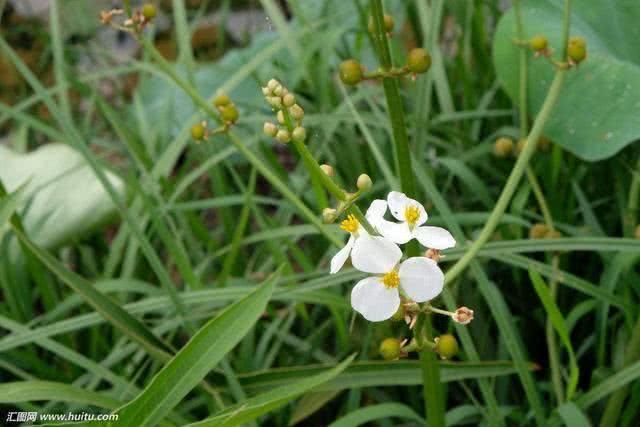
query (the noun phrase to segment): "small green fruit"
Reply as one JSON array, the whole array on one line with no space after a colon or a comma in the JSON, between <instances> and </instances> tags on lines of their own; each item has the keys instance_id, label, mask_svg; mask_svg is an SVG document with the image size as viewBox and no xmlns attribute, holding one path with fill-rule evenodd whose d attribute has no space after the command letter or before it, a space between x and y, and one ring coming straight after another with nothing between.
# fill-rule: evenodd
<instances>
[{"instance_id":1,"label":"small green fruit","mask_svg":"<svg viewBox=\"0 0 640 427\"><path fill-rule=\"evenodd\" d=\"M547 49L548 45L548 40L545 36L541 35L536 35L529 40L529 44L532 50L537 51L543 51Z\"/></svg>"},{"instance_id":2,"label":"small green fruit","mask_svg":"<svg viewBox=\"0 0 640 427\"><path fill-rule=\"evenodd\" d=\"M507 137L500 137L495 141L494 146L494 153L497 157L504 158L510 155L513 151L514 147L514 143L512 139Z\"/></svg>"},{"instance_id":3,"label":"small green fruit","mask_svg":"<svg viewBox=\"0 0 640 427\"><path fill-rule=\"evenodd\" d=\"M214 106L219 107L223 107L228 105L231 104L231 100L227 95L223 94L219 94L214 98L213 102Z\"/></svg>"},{"instance_id":4,"label":"small green fruit","mask_svg":"<svg viewBox=\"0 0 640 427\"><path fill-rule=\"evenodd\" d=\"M203 139L205 134L205 127L200 123L196 123L198 124L194 124L191 128L191 135L194 140L199 141Z\"/></svg>"},{"instance_id":5,"label":"small green fruit","mask_svg":"<svg viewBox=\"0 0 640 427\"><path fill-rule=\"evenodd\" d=\"M450 334L446 334L436 338L435 351L439 354L442 359L450 359L458 354L459 348L456 338Z\"/></svg>"},{"instance_id":6,"label":"small green fruit","mask_svg":"<svg viewBox=\"0 0 640 427\"><path fill-rule=\"evenodd\" d=\"M220 107L220 114L223 120L227 123L234 123L238 120L239 116L239 113L236 107L232 104L222 107Z\"/></svg>"},{"instance_id":7,"label":"small green fruit","mask_svg":"<svg viewBox=\"0 0 640 427\"><path fill-rule=\"evenodd\" d=\"M400 355L401 351L401 343L399 339L393 338L387 338L380 343L379 352L383 359L388 361L398 359Z\"/></svg>"},{"instance_id":8,"label":"small green fruit","mask_svg":"<svg viewBox=\"0 0 640 427\"><path fill-rule=\"evenodd\" d=\"M571 61L577 64L583 61L587 57L586 42L583 37L576 36L572 36L569 40L567 48L567 54Z\"/></svg>"},{"instance_id":9,"label":"small green fruit","mask_svg":"<svg viewBox=\"0 0 640 427\"><path fill-rule=\"evenodd\" d=\"M156 16L157 12L156 8L153 4L147 3L142 8L142 14L147 21L151 20Z\"/></svg>"},{"instance_id":10,"label":"small green fruit","mask_svg":"<svg viewBox=\"0 0 640 427\"><path fill-rule=\"evenodd\" d=\"M361 64L357 61L353 59L348 60L344 61L340 64L339 71L340 78L342 82L348 85L355 85L362 81L363 76L363 72Z\"/></svg>"},{"instance_id":11,"label":"small green fruit","mask_svg":"<svg viewBox=\"0 0 640 427\"><path fill-rule=\"evenodd\" d=\"M414 48L409 52L407 61L407 65L410 71L414 73L424 73L430 68L431 64L431 56L425 49L421 48Z\"/></svg>"}]
</instances>

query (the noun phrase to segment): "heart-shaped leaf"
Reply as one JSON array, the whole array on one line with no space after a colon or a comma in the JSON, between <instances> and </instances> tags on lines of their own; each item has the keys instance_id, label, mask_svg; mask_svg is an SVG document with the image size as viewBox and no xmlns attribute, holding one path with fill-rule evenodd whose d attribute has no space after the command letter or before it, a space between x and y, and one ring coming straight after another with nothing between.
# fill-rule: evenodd
<instances>
[{"instance_id":1,"label":"heart-shaped leaf","mask_svg":"<svg viewBox=\"0 0 640 427\"><path fill-rule=\"evenodd\" d=\"M640 52L637 48L638 22L640 18L640 11L637 0L575 0L572 9L571 34L584 37L587 42L587 59L576 68L569 71L558 102L544 130L545 135L582 159L593 161L610 157L632 142L640 138L640 128L638 120L640 116ZM494 60L498 77L511 98L516 102L518 97L519 55L520 47L513 42L516 38L513 9L501 17L494 40ZM546 35L557 58L561 50L563 1L541 0L533 2L523 2L522 10L524 31L526 40L537 34ZM528 80L530 112L535 113L540 109L552 79L553 66L543 58L535 58L530 53Z\"/></svg>"},{"instance_id":2,"label":"heart-shaped leaf","mask_svg":"<svg viewBox=\"0 0 640 427\"><path fill-rule=\"evenodd\" d=\"M9 193L24 185L20 198L24 203L19 211L28 235L40 246L47 248L55 247L86 233L102 223L115 213L115 206L87 163L80 154L65 144L57 143L49 143L30 153L24 154L15 152L4 146L0 146L0 179ZM124 192L124 182L113 173L107 172L107 176L113 186L120 192Z\"/></svg>"}]
</instances>

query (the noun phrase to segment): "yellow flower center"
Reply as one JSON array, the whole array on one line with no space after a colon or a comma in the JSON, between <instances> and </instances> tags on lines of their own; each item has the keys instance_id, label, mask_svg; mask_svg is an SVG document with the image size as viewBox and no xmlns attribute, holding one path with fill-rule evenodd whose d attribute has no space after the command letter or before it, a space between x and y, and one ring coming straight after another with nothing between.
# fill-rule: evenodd
<instances>
[{"instance_id":1,"label":"yellow flower center","mask_svg":"<svg viewBox=\"0 0 640 427\"><path fill-rule=\"evenodd\" d=\"M405 219L410 226L414 226L418 219L420 215L419 207L415 206L407 206L404 213Z\"/></svg>"},{"instance_id":2,"label":"yellow flower center","mask_svg":"<svg viewBox=\"0 0 640 427\"><path fill-rule=\"evenodd\" d=\"M384 275L382 279L383 284L388 288L397 288L400 282L399 277L399 276L396 270L392 270Z\"/></svg>"},{"instance_id":3,"label":"yellow flower center","mask_svg":"<svg viewBox=\"0 0 640 427\"><path fill-rule=\"evenodd\" d=\"M350 233L356 233L359 227L359 222L355 217L355 216L351 214L347 216L347 218L340 223L340 228Z\"/></svg>"}]
</instances>

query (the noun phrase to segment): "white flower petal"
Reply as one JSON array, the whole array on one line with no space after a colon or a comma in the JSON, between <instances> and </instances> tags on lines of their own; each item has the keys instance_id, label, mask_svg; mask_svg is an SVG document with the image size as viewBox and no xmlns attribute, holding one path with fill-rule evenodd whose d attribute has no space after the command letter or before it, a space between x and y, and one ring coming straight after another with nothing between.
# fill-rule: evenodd
<instances>
[{"instance_id":1,"label":"white flower petal","mask_svg":"<svg viewBox=\"0 0 640 427\"><path fill-rule=\"evenodd\" d=\"M372 202L370 206L366 212L365 217L375 228L383 218L384 214L386 213L387 207L387 203L385 200L377 199Z\"/></svg>"},{"instance_id":2,"label":"white flower petal","mask_svg":"<svg viewBox=\"0 0 640 427\"><path fill-rule=\"evenodd\" d=\"M402 257L402 253L399 247L389 240L378 236L361 235L355 242L351 255L352 264L357 269L364 272L378 274L384 274L392 270Z\"/></svg>"},{"instance_id":3,"label":"white flower petal","mask_svg":"<svg viewBox=\"0 0 640 427\"><path fill-rule=\"evenodd\" d=\"M369 277L358 282L353 289L351 295L351 301L352 307L366 319L373 322L383 321L390 318L397 310L400 304L399 294L397 288L387 288L381 281L380 277Z\"/></svg>"},{"instance_id":4,"label":"white flower petal","mask_svg":"<svg viewBox=\"0 0 640 427\"><path fill-rule=\"evenodd\" d=\"M350 254L353 247L355 241L355 237L351 234L345 246L332 257L330 265L330 274L334 274L338 272L342 268Z\"/></svg>"},{"instance_id":5,"label":"white flower petal","mask_svg":"<svg viewBox=\"0 0 640 427\"><path fill-rule=\"evenodd\" d=\"M399 272L400 285L406 294L412 299L417 302L422 302L430 300L434 298L440 294L444 285L444 276L442 272L435 261L424 257L413 257L406 260L400 265Z\"/></svg>"},{"instance_id":6,"label":"white flower petal","mask_svg":"<svg viewBox=\"0 0 640 427\"><path fill-rule=\"evenodd\" d=\"M398 244L402 244L406 243L412 239L413 235L406 222L396 223L384 220L380 220L382 221L378 225L378 229L382 235L384 237Z\"/></svg>"},{"instance_id":7,"label":"white flower petal","mask_svg":"<svg viewBox=\"0 0 640 427\"><path fill-rule=\"evenodd\" d=\"M395 218L400 221L406 221L405 212L407 207L414 206L418 208L419 216L414 226L419 226L423 224L427 221L428 217L424 206L415 200L407 197L404 193L393 191L388 194L387 200L389 209Z\"/></svg>"},{"instance_id":8,"label":"white flower petal","mask_svg":"<svg viewBox=\"0 0 640 427\"><path fill-rule=\"evenodd\" d=\"M415 237L423 246L439 250L442 250L454 247L457 244L450 232L443 228L431 226L423 226L415 229L413 233Z\"/></svg>"},{"instance_id":9,"label":"white flower petal","mask_svg":"<svg viewBox=\"0 0 640 427\"><path fill-rule=\"evenodd\" d=\"M410 199L403 193L395 191L393 191L388 194L387 199L389 209L394 217L400 221L405 221L404 213Z\"/></svg>"}]
</instances>

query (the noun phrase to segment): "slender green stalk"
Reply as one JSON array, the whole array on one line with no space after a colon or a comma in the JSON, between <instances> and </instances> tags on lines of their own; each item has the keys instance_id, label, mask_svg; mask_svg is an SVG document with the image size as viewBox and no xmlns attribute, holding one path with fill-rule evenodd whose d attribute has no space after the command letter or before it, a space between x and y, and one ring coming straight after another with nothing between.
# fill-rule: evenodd
<instances>
[{"instance_id":1,"label":"slender green stalk","mask_svg":"<svg viewBox=\"0 0 640 427\"><path fill-rule=\"evenodd\" d=\"M501 218L507 207L521 179L536 148L534 143L527 143L524 149L519 156L513 169L491 214L477 238L469 247L466 253L450 268L445 276L448 283L455 279L463 271L475 257L480 249L488 240L499 223ZM537 141L541 136L545 124L549 118L560 94L560 91L567 71L563 69L557 69L553 80L546 98L530 132L527 141Z\"/></svg>"},{"instance_id":2,"label":"slender green stalk","mask_svg":"<svg viewBox=\"0 0 640 427\"><path fill-rule=\"evenodd\" d=\"M624 221L625 222L626 236L632 237L635 231L635 228L637 224L637 216L640 197L640 158L639 156L636 166L636 170L632 172L632 179L629 191L626 217Z\"/></svg>"},{"instance_id":3,"label":"slender green stalk","mask_svg":"<svg viewBox=\"0 0 640 427\"><path fill-rule=\"evenodd\" d=\"M416 187L412 168L409 141L406 126L405 115L397 79L387 74L382 80L385 94L393 133L396 158L396 169L400 179L402 191L410 197L416 197ZM430 427L444 427L446 399L440 379L439 365L435 353L430 349L426 348L420 352L421 367L423 376L423 396L425 403L425 411ZM371 10L375 26L374 38L377 42L381 65L384 71L388 73L393 67L390 48L384 29L384 14L381 0L371 0ZM426 339L432 339L430 317L424 316ZM408 246L409 255L417 255L418 248L416 244Z\"/></svg>"},{"instance_id":4,"label":"slender green stalk","mask_svg":"<svg viewBox=\"0 0 640 427\"><path fill-rule=\"evenodd\" d=\"M545 223L551 230L555 229L553 219L545 197L541 187L537 178L535 174L529 165L526 170L527 177L537 201L541 211Z\"/></svg>"}]
</instances>

